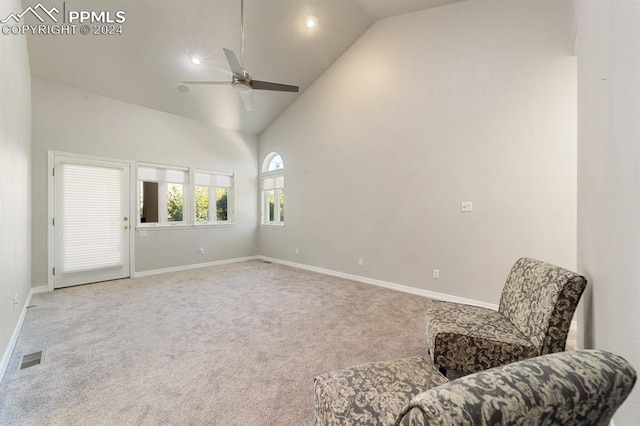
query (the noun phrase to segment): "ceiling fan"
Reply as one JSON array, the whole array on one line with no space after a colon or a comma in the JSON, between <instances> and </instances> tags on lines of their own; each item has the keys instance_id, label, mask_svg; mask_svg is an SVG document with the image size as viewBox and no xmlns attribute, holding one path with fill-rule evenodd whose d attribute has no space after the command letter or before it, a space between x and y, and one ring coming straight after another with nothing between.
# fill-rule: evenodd
<instances>
[{"instance_id":1,"label":"ceiling fan","mask_svg":"<svg viewBox=\"0 0 640 426\"><path fill-rule=\"evenodd\" d=\"M247 72L244 66L244 0L241 0L241 63L238 59L235 53L231 50L223 48L223 50L232 73L232 81L182 81L181 84L186 86L197 85L231 85L234 90L240 94L246 110L253 111L253 101L251 95L252 90L263 90L289 92L299 92L299 86L257 80L253 79L251 75ZM184 90L179 85L178 90L182 91L188 91L188 87Z\"/></svg>"}]
</instances>

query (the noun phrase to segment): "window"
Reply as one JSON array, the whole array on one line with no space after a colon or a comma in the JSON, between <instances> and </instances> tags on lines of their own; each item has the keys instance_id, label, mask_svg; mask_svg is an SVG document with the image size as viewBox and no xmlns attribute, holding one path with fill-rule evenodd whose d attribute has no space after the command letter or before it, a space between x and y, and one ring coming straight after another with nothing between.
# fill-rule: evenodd
<instances>
[{"instance_id":1,"label":"window","mask_svg":"<svg viewBox=\"0 0 640 426\"><path fill-rule=\"evenodd\" d=\"M261 184L262 200L262 218L261 223L264 225L269 225L284 226L284 203L285 199L284 188L284 163L281 156L274 152L267 155L263 163Z\"/></svg>"},{"instance_id":2,"label":"window","mask_svg":"<svg viewBox=\"0 0 640 426\"><path fill-rule=\"evenodd\" d=\"M196 170L194 174L195 192L195 225L230 223L233 223L233 173L227 173Z\"/></svg>"},{"instance_id":3,"label":"window","mask_svg":"<svg viewBox=\"0 0 640 426\"><path fill-rule=\"evenodd\" d=\"M268 166L267 171L275 171L284 169L284 164L282 159L280 155L279 155L275 153L272 154L276 154L270 157Z\"/></svg>"},{"instance_id":4,"label":"window","mask_svg":"<svg viewBox=\"0 0 640 426\"><path fill-rule=\"evenodd\" d=\"M139 163L138 168L139 198L139 224L151 226L160 225L184 225L186 216L187 203L185 203L188 193L189 176L187 168L147 164Z\"/></svg>"}]
</instances>

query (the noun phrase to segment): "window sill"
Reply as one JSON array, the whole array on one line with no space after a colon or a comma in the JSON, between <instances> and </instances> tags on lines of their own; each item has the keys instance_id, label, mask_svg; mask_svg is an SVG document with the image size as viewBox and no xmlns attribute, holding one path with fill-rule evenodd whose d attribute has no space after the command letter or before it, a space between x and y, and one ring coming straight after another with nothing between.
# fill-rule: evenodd
<instances>
[{"instance_id":1,"label":"window sill","mask_svg":"<svg viewBox=\"0 0 640 426\"><path fill-rule=\"evenodd\" d=\"M233 222L226 222L224 223L202 223L196 224L195 223L194 228L207 228L226 227L235 227L237 223Z\"/></svg>"},{"instance_id":2,"label":"window sill","mask_svg":"<svg viewBox=\"0 0 640 426\"><path fill-rule=\"evenodd\" d=\"M188 224L172 225L164 225L166 224L158 225L143 225L139 224L136 226L136 230L159 230L182 229L186 229L193 228L193 225Z\"/></svg>"},{"instance_id":3,"label":"window sill","mask_svg":"<svg viewBox=\"0 0 640 426\"><path fill-rule=\"evenodd\" d=\"M285 225L283 224L261 224L260 227L269 228L284 228Z\"/></svg>"}]
</instances>

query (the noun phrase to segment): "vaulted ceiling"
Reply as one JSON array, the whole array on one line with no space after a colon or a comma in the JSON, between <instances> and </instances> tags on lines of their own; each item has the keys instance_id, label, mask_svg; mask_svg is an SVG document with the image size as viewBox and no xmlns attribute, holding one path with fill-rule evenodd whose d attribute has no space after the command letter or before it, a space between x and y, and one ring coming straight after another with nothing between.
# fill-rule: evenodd
<instances>
[{"instance_id":1,"label":"vaulted ceiling","mask_svg":"<svg viewBox=\"0 0 640 426\"><path fill-rule=\"evenodd\" d=\"M357 40L375 21L391 16L443 5L461 0L245 0L245 66L255 79L300 85L300 94L253 90L254 111L245 111L240 96L227 86L194 86L189 93L180 93L176 88L181 80L231 80L222 47L234 50L240 57L240 0L65 0L42 2L48 6L56 4L62 10L125 11L127 20L122 25L123 34L113 35L84 35L28 36L28 45L32 76L130 103L171 113L225 128L258 135L270 124ZM302 23L308 15L317 17L318 25L309 31ZM202 59L200 66L190 62L194 54ZM35 2L24 0L23 6L33 6Z\"/></svg>"}]
</instances>

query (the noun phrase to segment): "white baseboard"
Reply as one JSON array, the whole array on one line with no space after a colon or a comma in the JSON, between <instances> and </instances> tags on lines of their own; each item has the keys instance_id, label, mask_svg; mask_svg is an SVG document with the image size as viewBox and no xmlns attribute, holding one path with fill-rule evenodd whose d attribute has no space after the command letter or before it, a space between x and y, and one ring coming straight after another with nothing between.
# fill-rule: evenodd
<instances>
[{"instance_id":1,"label":"white baseboard","mask_svg":"<svg viewBox=\"0 0 640 426\"><path fill-rule=\"evenodd\" d=\"M247 256L249 257L244 257L208 262L186 265L174 267L166 268L144 271L136 272L132 274L132 278L142 277L160 274L183 271L221 265L241 262L246 261L259 259L259 256Z\"/></svg>"},{"instance_id":2,"label":"white baseboard","mask_svg":"<svg viewBox=\"0 0 640 426\"><path fill-rule=\"evenodd\" d=\"M258 259L319 273L327 275L373 285L411 294L430 298L440 300L477 306L497 310L498 305L488 303L471 299L426 290L404 285L341 272L313 266L262 256L257 256Z\"/></svg>"},{"instance_id":3,"label":"white baseboard","mask_svg":"<svg viewBox=\"0 0 640 426\"><path fill-rule=\"evenodd\" d=\"M17 322L7 347L0 362L0 382L1 382L6 371L14 349L23 323L26 316L27 308L30 305L33 295L37 293L41 293L49 291L47 286L32 287L29 292L24 305Z\"/></svg>"}]
</instances>

